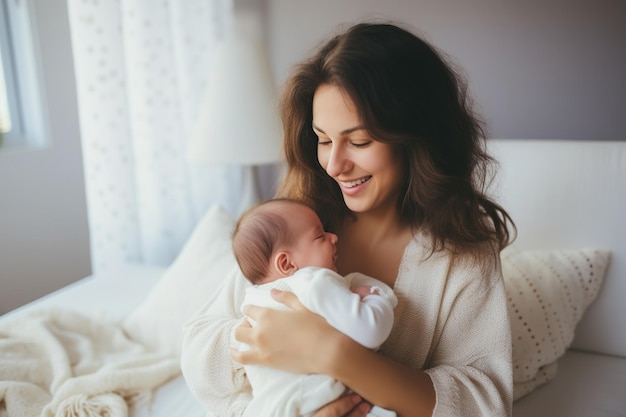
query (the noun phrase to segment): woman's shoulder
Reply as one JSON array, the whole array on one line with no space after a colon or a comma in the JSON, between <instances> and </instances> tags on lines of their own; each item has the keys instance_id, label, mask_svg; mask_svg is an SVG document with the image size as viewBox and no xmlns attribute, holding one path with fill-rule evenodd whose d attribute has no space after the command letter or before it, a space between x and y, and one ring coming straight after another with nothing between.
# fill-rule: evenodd
<instances>
[{"instance_id":1,"label":"woman's shoulder","mask_svg":"<svg viewBox=\"0 0 626 417\"><path fill-rule=\"evenodd\" d=\"M477 250L470 252L462 252L447 248L432 251L431 240L424 233L416 233L407 246L401 264L400 272L419 271L440 271L445 274L448 281L462 286L470 282L490 287L501 279L500 259L498 251L492 243L478 243Z\"/></svg>"}]
</instances>

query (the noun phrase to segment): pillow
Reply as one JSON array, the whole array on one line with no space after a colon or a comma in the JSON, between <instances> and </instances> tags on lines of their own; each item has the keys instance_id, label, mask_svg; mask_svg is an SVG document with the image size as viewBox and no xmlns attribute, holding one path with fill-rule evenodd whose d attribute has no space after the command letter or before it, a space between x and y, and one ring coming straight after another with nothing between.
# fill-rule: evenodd
<instances>
[{"instance_id":1,"label":"pillow","mask_svg":"<svg viewBox=\"0 0 626 417\"><path fill-rule=\"evenodd\" d=\"M576 326L587 308L596 297L603 281L610 257L610 252L604 250L583 249L577 250L531 251L503 251L502 256L502 269L508 301L508 307L511 326L513 349L514 400L519 399L541 385L551 380L556 375L557 359L562 356L572 343Z\"/></svg>"},{"instance_id":2,"label":"pillow","mask_svg":"<svg viewBox=\"0 0 626 417\"><path fill-rule=\"evenodd\" d=\"M197 225L175 260L152 289L146 298L127 318L123 323L124 329L131 338L140 342L152 349L180 356L182 337L182 328L185 322L203 306L237 263L232 252L231 237L235 221L218 206L212 206Z\"/></svg>"}]
</instances>

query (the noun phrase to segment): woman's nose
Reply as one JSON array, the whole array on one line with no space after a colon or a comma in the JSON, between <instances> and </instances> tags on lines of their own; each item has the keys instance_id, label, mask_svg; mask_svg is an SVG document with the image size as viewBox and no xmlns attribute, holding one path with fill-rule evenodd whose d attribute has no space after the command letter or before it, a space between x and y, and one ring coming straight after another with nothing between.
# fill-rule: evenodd
<instances>
[{"instance_id":1,"label":"woman's nose","mask_svg":"<svg viewBox=\"0 0 626 417\"><path fill-rule=\"evenodd\" d=\"M328 161L326 167L326 171L330 177L337 177L348 170L349 161L345 154L344 150L339 146L333 146L333 147L329 155Z\"/></svg>"}]
</instances>

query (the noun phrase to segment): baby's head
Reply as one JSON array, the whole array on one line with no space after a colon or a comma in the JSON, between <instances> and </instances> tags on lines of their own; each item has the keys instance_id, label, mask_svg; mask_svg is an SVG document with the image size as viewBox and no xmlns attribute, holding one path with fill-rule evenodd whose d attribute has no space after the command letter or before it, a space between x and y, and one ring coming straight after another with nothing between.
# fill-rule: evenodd
<instances>
[{"instance_id":1,"label":"baby's head","mask_svg":"<svg viewBox=\"0 0 626 417\"><path fill-rule=\"evenodd\" d=\"M325 231L319 218L312 209L302 203L286 199L273 199L255 206L241 216L233 232L233 249L235 257L244 275L254 284L258 284L289 276L302 267L311 266L323 267L335 270L337 235Z\"/></svg>"}]
</instances>

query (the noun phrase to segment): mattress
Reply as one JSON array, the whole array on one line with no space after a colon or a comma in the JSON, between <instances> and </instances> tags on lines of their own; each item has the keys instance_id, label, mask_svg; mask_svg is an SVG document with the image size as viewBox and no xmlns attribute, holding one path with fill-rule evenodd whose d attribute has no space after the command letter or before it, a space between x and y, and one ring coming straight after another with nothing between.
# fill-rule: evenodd
<instances>
[{"instance_id":1,"label":"mattress","mask_svg":"<svg viewBox=\"0 0 626 417\"><path fill-rule=\"evenodd\" d=\"M0 321L9 318L13 318L39 308L57 307L69 309L89 314L121 320L133 311L143 300L147 295L151 288L165 271L164 268L129 265L125 265L111 270L106 273L94 275L80 280L74 283L0 317ZM170 417L174 416L197 417L207 417L207 410L192 395L188 389L182 375L165 384L155 391L151 404L130 409L130 417Z\"/></svg>"}]
</instances>

